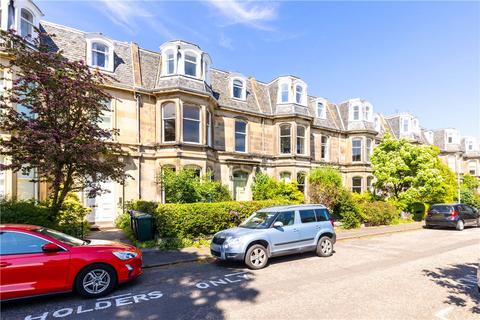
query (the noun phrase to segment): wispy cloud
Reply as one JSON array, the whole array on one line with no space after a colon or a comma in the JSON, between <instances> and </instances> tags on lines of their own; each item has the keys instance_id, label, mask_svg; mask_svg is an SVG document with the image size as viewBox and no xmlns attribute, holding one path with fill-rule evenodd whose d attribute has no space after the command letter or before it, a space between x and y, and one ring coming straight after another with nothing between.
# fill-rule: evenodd
<instances>
[{"instance_id":1,"label":"wispy cloud","mask_svg":"<svg viewBox=\"0 0 480 320\"><path fill-rule=\"evenodd\" d=\"M233 50L234 48L232 43L232 39L228 37L223 34L220 35L219 44L220 46L230 50Z\"/></svg>"},{"instance_id":2,"label":"wispy cloud","mask_svg":"<svg viewBox=\"0 0 480 320\"><path fill-rule=\"evenodd\" d=\"M96 6L107 18L117 25L123 28L133 35L140 31L138 24L139 20L146 21L154 30L156 32L168 38L173 38L173 33L151 12L156 12L147 6L150 3L137 1L121 0L100 0L99 2L104 5L101 7Z\"/></svg>"},{"instance_id":3,"label":"wispy cloud","mask_svg":"<svg viewBox=\"0 0 480 320\"><path fill-rule=\"evenodd\" d=\"M223 16L227 25L236 24L242 24L251 27L264 30L272 30L272 28L265 23L276 19L278 15L277 4L270 2L247 1L229 0L207 0L208 3L215 9L217 13Z\"/></svg>"}]
</instances>

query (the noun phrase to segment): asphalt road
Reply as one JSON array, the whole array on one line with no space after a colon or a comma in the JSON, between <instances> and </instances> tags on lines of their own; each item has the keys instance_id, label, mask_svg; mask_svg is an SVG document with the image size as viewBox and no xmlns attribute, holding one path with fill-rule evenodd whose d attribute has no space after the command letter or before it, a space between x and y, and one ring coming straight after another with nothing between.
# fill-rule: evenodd
<instances>
[{"instance_id":1,"label":"asphalt road","mask_svg":"<svg viewBox=\"0 0 480 320\"><path fill-rule=\"evenodd\" d=\"M118 289L108 297L95 300L87 300L70 294L6 303L2 304L1 319L149 319L313 319L436 319L440 320L467 319L480 319L480 296L476 290L476 272L480 255L480 229L467 229L462 232L451 230L429 230L425 229L382 236L338 242L333 257L321 258L308 254L272 259L267 269L251 271L238 264L210 262L185 264L164 268L147 269L141 278Z\"/></svg>"}]
</instances>

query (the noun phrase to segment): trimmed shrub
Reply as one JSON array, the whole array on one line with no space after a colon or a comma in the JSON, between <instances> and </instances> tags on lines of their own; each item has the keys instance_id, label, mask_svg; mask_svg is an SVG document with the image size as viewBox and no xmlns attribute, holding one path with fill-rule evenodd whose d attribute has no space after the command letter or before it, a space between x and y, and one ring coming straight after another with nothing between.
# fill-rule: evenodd
<instances>
[{"instance_id":1,"label":"trimmed shrub","mask_svg":"<svg viewBox=\"0 0 480 320\"><path fill-rule=\"evenodd\" d=\"M352 197L350 192L345 191L340 194L339 200L334 207L333 212L335 218L340 218L343 227L347 229L358 228L361 223L361 218L360 211Z\"/></svg>"},{"instance_id":2,"label":"trimmed shrub","mask_svg":"<svg viewBox=\"0 0 480 320\"><path fill-rule=\"evenodd\" d=\"M50 218L50 212L48 206L48 202L38 203L32 200L28 201L0 200L0 223L24 224L28 224L40 226L57 230L76 237L83 238L89 232L89 225L85 218L89 211L89 209L83 207L80 202L78 197L74 194L69 194L63 204L58 217L53 222Z\"/></svg>"},{"instance_id":3,"label":"trimmed shrub","mask_svg":"<svg viewBox=\"0 0 480 320\"><path fill-rule=\"evenodd\" d=\"M400 217L395 206L389 203L382 201L374 201L359 205L360 212L364 222L369 224L370 226L387 225L391 224L394 221Z\"/></svg>"},{"instance_id":4,"label":"trimmed shrub","mask_svg":"<svg viewBox=\"0 0 480 320\"><path fill-rule=\"evenodd\" d=\"M235 202L235 201L211 203L173 204L160 204L153 202L139 201L131 202L127 205L128 209L149 213L154 215L156 225L157 235L162 238L177 238L182 239L187 238L191 239L201 237L210 236L221 230L237 226L251 214L259 209L276 205L288 204L288 201L270 200L265 201L253 201ZM127 225L128 220L126 218L117 220L124 226Z\"/></svg>"},{"instance_id":5,"label":"trimmed shrub","mask_svg":"<svg viewBox=\"0 0 480 320\"><path fill-rule=\"evenodd\" d=\"M322 167L320 168L316 168L310 171L308 178L309 184L309 197L311 203L322 203L330 209L334 208L336 204L340 201L343 190L341 173L337 169L330 167Z\"/></svg>"},{"instance_id":6,"label":"trimmed shrub","mask_svg":"<svg viewBox=\"0 0 480 320\"><path fill-rule=\"evenodd\" d=\"M412 203L408 208L408 212L410 212L413 216L413 220L416 221L421 221L425 219L426 207L424 203L418 202L414 202L416 203Z\"/></svg>"}]
</instances>

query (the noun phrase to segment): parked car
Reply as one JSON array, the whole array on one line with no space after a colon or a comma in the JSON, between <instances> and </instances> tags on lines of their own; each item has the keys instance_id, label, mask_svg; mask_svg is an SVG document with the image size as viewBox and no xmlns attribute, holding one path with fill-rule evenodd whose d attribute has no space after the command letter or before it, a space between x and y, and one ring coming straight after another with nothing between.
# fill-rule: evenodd
<instances>
[{"instance_id":1,"label":"parked car","mask_svg":"<svg viewBox=\"0 0 480 320\"><path fill-rule=\"evenodd\" d=\"M75 291L84 297L96 298L107 294L113 290L116 285L133 279L142 274L142 254L137 248L128 245L102 240L81 240L54 230L32 225L22 225L6 224L0 226L0 300L6 300L62 292Z\"/></svg>"},{"instance_id":2,"label":"parked car","mask_svg":"<svg viewBox=\"0 0 480 320\"><path fill-rule=\"evenodd\" d=\"M461 232L465 226L475 226L480 227L480 215L477 209L465 204L435 204L430 207L427 215L425 224L426 228L437 227L454 227Z\"/></svg>"},{"instance_id":3,"label":"parked car","mask_svg":"<svg viewBox=\"0 0 480 320\"><path fill-rule=\"evenodd\" d=\"M243 261L250 269L260 269L266 266L270 257L315 250L318 256L325 257L332 255L336 236L333 225L333 220L325 206L321 205L288 205L265 208L254 213L238 227L221 231L214 235L210 246L212 255L222 260L234 260Z\"/></svg>"}]
</instances>

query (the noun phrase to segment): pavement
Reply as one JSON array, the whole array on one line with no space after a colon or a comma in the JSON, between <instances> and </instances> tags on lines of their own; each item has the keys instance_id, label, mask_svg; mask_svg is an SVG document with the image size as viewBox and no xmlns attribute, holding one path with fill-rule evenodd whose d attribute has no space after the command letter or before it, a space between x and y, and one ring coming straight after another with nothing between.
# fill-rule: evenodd
<instances>
[{"instance_id":1,"label":"pavement","mask_svg":"<svg viewBox=\"0 0 480 320\"><path fill-rule=\"evenodd\" d=\"M143 255L143 267L146 268L154 267L199 261L213 260L208 247L203 247L197 248L191 247L178 250L172 250L168 251L155 249L142 249ZM423 226L423 222L413 222L396 225L372 227L364 227L357 229L347 230L336 228L337 238L338 241L349 239L359 238L392 233L408 231L421 229ZM102 239L116 241L131 244L131 242L124 234L122 230L111 227L100 227L99 231L95 231L91 232L88 238L93 239Z\"/></svg>"},{"instance_id":2,"label":"pavement","mask_svg":"<svg viewBox=\"0 0 480 320\"><path fill-rule=\"evenodd\" d=\"M323 259L310 253L272 259L265 269L253 271L238 263L199 262L145 269L143 276L128 284L121 286L107 297L96 299L84 299L74 294L68 294L2 303L1 319L43 320L60 319L255 319L393 319L473 320L480 318L480 297L476 287L476 276L480 251L480 228L468 228L463 231L432 229L423 229L357 238L351 238L336 242L334 255Z\"/></svg>"}]
</instances>

